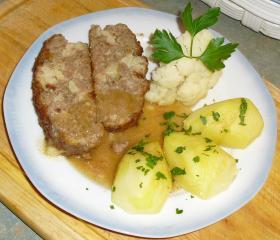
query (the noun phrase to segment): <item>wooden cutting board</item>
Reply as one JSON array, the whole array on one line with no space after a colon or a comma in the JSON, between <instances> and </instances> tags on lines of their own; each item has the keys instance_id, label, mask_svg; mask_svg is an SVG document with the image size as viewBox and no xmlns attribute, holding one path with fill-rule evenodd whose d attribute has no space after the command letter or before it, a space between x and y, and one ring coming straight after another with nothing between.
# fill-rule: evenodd
<instances>
[{"instance_id":1,"label":"wooden cutting board","mask_svg":"<svg viewBox=\"0 0 280 240\"><path fill-rule=\"evenodd\" d=\"M76 218L59 209L40 195L26 177L18 163L9 143L2 114L1 113L0 132L0 200L27 224L41 236L46 239L68 240L91 239L108 239L112 240L139 239L106 230ZM146 6L134 0L38 0L7 0L0 4L0 92L2 101L5 87L11 74L17 63L31 44L40 34L51 26L67 19L87 13L109 8L132 6ZM222 239L233 240L241 239L268 240L280 239L280 173L279 140L278 142L272 169L264 186L254 199L244 207L230 216L206 228L174 239L194 239L213 239L218 240ZM275 100L278 114L280 110L280 90L271 84L267 82L268 87Z\"/></svg>"}]
</instances>

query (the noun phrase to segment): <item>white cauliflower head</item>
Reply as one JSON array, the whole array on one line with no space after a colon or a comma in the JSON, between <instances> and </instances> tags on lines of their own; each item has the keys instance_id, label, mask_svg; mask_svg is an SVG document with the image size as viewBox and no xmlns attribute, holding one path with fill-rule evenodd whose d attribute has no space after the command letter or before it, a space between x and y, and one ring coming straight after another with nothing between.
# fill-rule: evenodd
<instances>
[{"instance_id":1,"label":"white cauliflower head","mask_svg":"<svg viewBox=\"0 0 280 240\"><path fill-rule=\"evenodd\" d=\"M150 90L146 93L145 98L147 100L150 102L154 103L158 103L160 105L168 105L174 103L176 99L176 88L169 88L163 87L155 82L152 82L150 86Z\"/></svg>"},{"instance_id":2,"label":"white cauliflower head","mask_svg":"<svg viewBox=\"0 0 280 240\"><path fill-rule=\"evenodd\" d=\"M180 73L177 68L176 61L173 61L168 64L162 66L158 68L152 72L152 77L153 81L157 82L162 86L168 88L176 88L180 83L184 81L184 78Z\"/></svg>"},{"instance_id":3,"label":"white cauliflower head","mask_svg":"<svg viewBox=\"0 0 280 240\"><path fill-rule=\"evenodd\" d=\"M199 59L182 57L184 58L173 61L167 64L160 64L160 66L152 72L152 81L150 89L145 96L146 100L163 105L171 104L177 100L183 102L186 106L191 106L207 95L208 90L214 86L222 74L222 71L211 72ZM200 56L205 50L213 37L211 33L207 30L203 30L195 36L193 43L193 56ZM190 35L187 31L177 39L183 50L185 55L189 56L190 42Z\"/></svg>"},{"instance_id":4,"label":"white cauliflower head","mask_svg":"<svg viewBox=\"0 0 280 240\"><path fill-rule=\"evenodd\" d=\"M208 30L204 29L195 35L193 42L193 46L192 53L193 56L199 56L204 52L207 47L209 43L213 38L213 37L212 33ZM184 54L189 56L190 54L191 37L190 33L186 31L186 32L179 37L178 36L177 41L182 47Z\"/></svg>"},{"instance_id":5,"label":"white cauliflower head","mask_svg":"<svg viewBox=\"0 0 280 240\"><path fill-rule=\"evenodd\" d=\"M177 93L176 100L183 102L185 105L190 106L194 105L198 100L199 99L203 98L207 94L208 86L208 75L202 72L203 73L195 72L197 73L193 73L187 77L183 84L177 89Z\"/></svg>"}]
</instances>

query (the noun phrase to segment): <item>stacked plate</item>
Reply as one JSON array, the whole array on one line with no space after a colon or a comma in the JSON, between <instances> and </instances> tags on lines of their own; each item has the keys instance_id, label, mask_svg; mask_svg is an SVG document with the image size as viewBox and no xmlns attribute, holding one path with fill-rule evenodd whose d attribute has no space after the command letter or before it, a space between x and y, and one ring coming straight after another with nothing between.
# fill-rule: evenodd
<instances>
[{"instance_id":1,"label":"stacked plate","mask_svg":"<svg viewBox=\"0 0 280 240\"><path fill-rule=\"evenodd\" d=\"M268 36L278 39L280 39L280 0L272 0L274 1L268 0L201 0L212 7L220 7L222 12L229 16L242 22L242 24L258 32L260 32Z\"/></svg>"}]
</instances>

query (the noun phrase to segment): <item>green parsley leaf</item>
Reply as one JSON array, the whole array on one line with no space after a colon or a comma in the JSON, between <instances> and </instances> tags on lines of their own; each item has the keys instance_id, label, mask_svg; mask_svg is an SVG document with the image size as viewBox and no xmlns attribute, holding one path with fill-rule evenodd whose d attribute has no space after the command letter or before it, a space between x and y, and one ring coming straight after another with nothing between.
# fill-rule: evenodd
<instances>
[{"instance_id":1,"label":"green parsley leaf","mask_svg":"<svg viewBox=\"0 0 280 240\"><path fill-rule=\"evenodd\" d=\"M144 150L144 145L145 145L148 143L143 141L145 140L141 139L139 143L136 145L132 147L132 149L139 152L143 152Z\"/></svg>"},{"instance_id":2,"label":"green parsley leaf","mask_svg":"<svg viewBox=\"0 0 280 240\"><path fill-rule=\"evenodd\" d=\"M148 175L147 174L150 170L149 169L145 169L144 174L144 175Z\"/></svg>"},{"instance_id":3,"label":"green parsley leaf","mask_svg":"<svg viewBox=\"0 0 280 240\"><path fill-rule=\"evenodd\" d=\"M212 111L212 116L215 121L219 121L220 116L221 115L217 112Z\"/></svg>"},{"instance_id":4,"label":"green parsley leaf","mask_svg":"<svg viewBox=\"0 0 280 240\"><path fill-rule=\"evenodd\" d=\"M181 175L185 175L186 173L185 169L182 169L178 167L174 167L171 171L172 176Z\"/></svg>"},{"instance_id":5,"label":"green parsley leaf","mask_svg":"<svg viewBox=\"0 0 280 240\"><path fill-rule=\"evenodd\" d=\"M239 160L237 159L235 159L235 160L237 164Z\"/></svg>"},{"instance_id":6,"label":"green parsley leaf","mask_svg":"<svg viewBox=\"0 0 280 240\"><path fill-rule=\"evenodd\" d=\"M239 115L240 121L239 125L243 125L243 126L247 125L245 123L245 116L247 109L247 103L245 99L246 98L242 98L241 100L240 109L240 113Z\"/></svg>"},{"instance_id":7,"label":"green parsley leaf","mask_svg":"<svg viewBox=\"0 0 280 240\"><path fill-rule=\"evenodd\" d=\"M220 37L211 40L206 49L200 57L198 57L208 69L212 71L219 70L225 67L223 60L224 60L228 59L235 50L235 48L239 45L236 43L230 43L223 45L222 45L224 42L224 38Z\"/></svg>"},{"instance_id":8,"label":"green parsley leaf","mask_svg":"<svg viewBox=\"0 0 280 240\"><path fill-rule=\"evenodd\" d=\"M171 112L165 112L163 115L164 119L167 120L168 120L174 117L175 116L175 112L173 111L169 111Z\"/></svg>"},{"instance_id":9,"label":"green parsley leaf","mask_svg":"<svg viewBox=\"0 0 280 240\"><path fill-rule=\"evenodd\" d=\"M152 56L155 60L166 63L168 63L174 60L184 57L184 54L181 45L177 42L175 38L170 31L169 33L165 30L161 31L157 29L154 33L151 39L151 44L153 45L154 49Z\"/></svg>"},{"instance_id":10,"label":"green parsley leaf","mask_svg":"<svg viewBox=\"0 0 280 240\"><path fill-rule=\"evenodd\" d=\"M143 183L142 181L139 185L140 189L141 188L143 187Z\"/></svg>"},{"instance_id":11,"label":"green parsley leaf","mask_svg":"<svg viewBox=\"0 0 280 240\"><path fill-rule=\"evenodd\" d=\"M163 133L163 136L168 136L175 131L174 130L174 129L168 127L168 128L165 129Z\"/></svg>"},{"instance_id":12,"label":"green parsley leaf","mask_svg":"<svg viewBox=\"0 0 280 240\"><path fill-rule=\"evenodd\" d=\"M114 186L112 186L112 192L115 192L116 191L116 187Z\"/></svg>"},{"instance_id":13,"label":"green parsley leaf","mask_svg":"<svg viewBox=\"0 0 280 240\"><path fill-rule=\"evenodd\" d=\"M169 120L171 119L169 119L165 122L160 124L162 125L166 125L168 127L164 130L163 135L165 136L169 136L172 132L176 131L175 128L181 127L175 122ZM175 114L174 112L173 112L164 113L167 115L163 117L167 118L172 118ZM174 115L172 114L174 113Z\"/></svg>"},{"instance_id":14,"label":"green parsley leaf","mask_svg":"<svg viewBox=\"0 0 280 240\"><path fill-rule=\"evenodd\" d=\"M203 116L200 115L200 119L203 125L206 125L207 123L207 118Z\"/></svg>"},{"instance_id":15,"label":"green parsley leaf","mask_svg":"<svg viewBox=\"0 0 280 240\"><path fill-rule=\"evenodd\" d=\"M145 156L146 160L146 166L147 166L152 169L154 168L154 166L158 163L156 162L163 159L163 157L161 156L156 156L151 154L147 152L145 152L141 153Z\"/></svg>"},{"instance_id":16,"label":"green parsley leaf","mask_svg":"<svg viewBox=\"0 0 280 240\"><path fill-rule=\"evenodd\" d=\"M176 208L176 214L182 214L183 212L183 210L181 209Z\"/></svg>"},{"instance_id":17,"label":"green parsley leaf","mask_svg":"<svg viewBox=\"0 0 280 240\"><path fill-rule=\"evenodd\" d=\"M167 179L165 175L162 173L158 171L156 174L156 180L163 179Z\"/></svg>"},{"instance_id":18,"label":"green parsley leaf","mask_svg":"<svg viewBox=\"0 0 280 240\"><path fill-rule=\"evenodd\" d=\"M197 156L192 159L195 163L196 163L200 161L200 157L198 156Z\"/></svg>"},{"instance_id":19,"label":"green parsley leaf","mask_svg":"<svg viewBox=\"0 0 280 240\"><path fill-rule=\"evenodd\" d=\"M136 159L135 162L136 163L140 162L141 160L140 159Z\"/></svg>"},{"instance_id":20,"label":"green parsley leaf","mask_svg":"<svg viewBox=\"0 0 280 240\"><path fill-rule=\"evenodd\" d=\"M183 152L185 149L186 151L186 147L184 146L180 146L176 148L175 151L175 152L179 154Z\"/></svg>"},{"instance_id":21,"label":"green parsley leaf","mask_svg":"<svg viewBox=\"0 0 280 240\"><path fill-rule=\"evenodd\" d=\"M206 142L207 143L213 142L212 141L212 140L206 137L204 138Z\"/></svg>"},{"instance_id":22,"label":"green parsley leaf","mask_svg":"<svg viewBox=\"0 0 280 240\"><path fill-rule=\"evenodd\" d=\"M217 147L215 146L217 145L209 145L203 150L206 151L211 151L213 147L214 148Z\"/></svg>"},{"instance_id":23,"label":"green parsley leaf","mask_svg":"<svg viewBox=\"0 0 280 240\"><path fill-rule=\"evenodd\" d=\"M110 205L110 209L114 209L115 208L114 205Z\"/></svg>"},{"instance_id":24,"label":"green parsley leaf","mask_svg":"<svg viewBox=\"0 0 280 240\"><path fill-rule=\"evenodd\" d=\"M181 17L183 24L185 27L193 37L199 32L202 30L207 28L213 25L218 21L218 17L220 13L220 8L211 8L204 14L193 20L192 15L192 8L190 3L188 3L181 16Z\"/></svg>"}]
</instances>

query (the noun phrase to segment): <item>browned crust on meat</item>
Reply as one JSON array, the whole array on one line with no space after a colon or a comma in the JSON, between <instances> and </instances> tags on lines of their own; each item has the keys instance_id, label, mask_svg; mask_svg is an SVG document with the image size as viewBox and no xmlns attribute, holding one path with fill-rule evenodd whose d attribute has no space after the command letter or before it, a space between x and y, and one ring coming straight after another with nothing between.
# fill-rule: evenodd
<instances>
[{"instance_id":1,"label":"browned crust on meat","mask_svg":"<svg viewBox=\"0 0 280 240\"><path fill-rule=\"evenodd\" d=\"M32 90L33 94L33 98L32 98L35 109L39 117L38 119L40 125L44 131L44 133L47 139L51 138L50 134L51 123L49 117L47 113L47 108L42 102L40 97L42 89L38 81L36 81L37 76L39 67L43 65L44 61L50 57L50 55L48 47L54 38L58 37L63 35L59 34L55 34L44 42L41 50L35 61L32 71L33 71Z\"/></svg>"},{"instance_id":2,"label":"browned crust on meat","mask_svg":"<svg viewBox=\"0 0 280 240\"><path fill-rule=\"evenodd\" d=\"M66 141L64 137L64 133L60 132L55 132L59 135L53 137L53 124L50 118L48 111L48 107L42 100L41 96L44 90L41 84L38 80L39 71L40 67L44 65L44 63L52 58L49 48L52 42L56 38L63 38L64 42L60 47L65 47L68 43L61 34L55 34L44 42L41 50L35 61L33 68L33 75L32 86L33 98L32 98L34 106L38 116L38 121L44 132L46 140L59 149L64 151L64 155L73 155L85 153L95 146L99 144L101 140L101 137L94 146L83 145L79 144L72 144ZM55 89L57 86L50 84L46 84L47 88ZM57 112L60 112L60 109L56 109Z\"/></svg>"},{"instance_id":3,"label":"browned crust on meat","mask_svg":"<svg viewBox=\"0 0 280 240\"><path fill-rule=\"evenodd\" d=\"M139 99L139 103L138 108L140 109L131 114L129 120L122 124L118 123L118 124L107 122L109 121L102 121L104 126L106 130L111 131L122 131L132 126L136 125L139 118L141 116L144 103L144 95L149 89L150 82L145 79L146 74L148 70L148 61L146 57L142 56L143 50L142 46L140 44L135 35L126 25L122 24L115 25L108 25L101 31L109 31L115 28L124 28L124 32L125 30L127 35L128 33L130 38L133 38L133 45L134 43L133 49L126 54L134 56L140 56L145 63L143 64L144 70L141 74L135 71L130 72L134 76L140 80L141 82L139 86L141 93L131 93L137 95L137 99ZM97 65L101 63L95 59L94 60L92 55L92 62L93 78L94 86L96 83L96 71L98 75L99 71L105 71L103 67L100 70L100 66ZM91 44L91 37L93 37L99 26L93 25L89 32L89 38L90 52L93 51ZM98 97L99 93L95 85L95 93L97 96L97 105L99 104ZM106 43L109 48L111 44L109 40L109 42L101 43L106 45ZM116 58L115 62L119 62L123 56L119 58ZM127 46L130 47L132 46Z\"/></svg>"}]
</instances>

